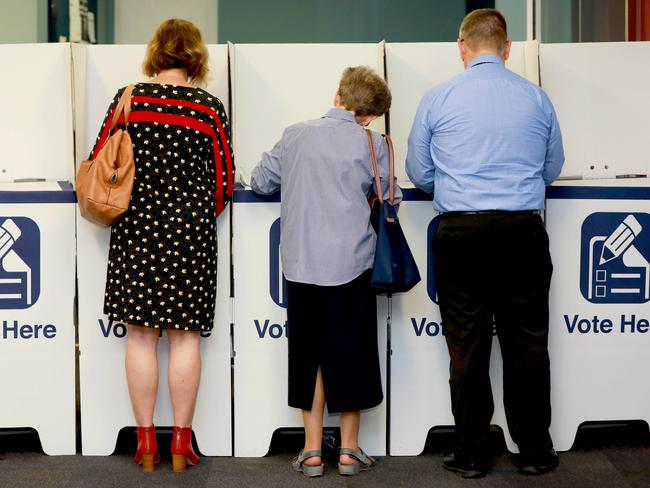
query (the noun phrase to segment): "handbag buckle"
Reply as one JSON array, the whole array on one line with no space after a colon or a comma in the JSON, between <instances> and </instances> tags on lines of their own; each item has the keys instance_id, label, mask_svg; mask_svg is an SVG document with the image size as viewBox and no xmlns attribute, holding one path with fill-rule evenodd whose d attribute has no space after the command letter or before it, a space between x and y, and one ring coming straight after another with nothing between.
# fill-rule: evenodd
<instances>
[{"instance_id":1,"label":"handbag buckle","mask_svg":"<svg viewBox=\"0 0 650 488\"><path fill-rule=\"evenodd\" d=\"M109 179L109 181L111 184L115 184L117 182L118 178L118 176L117 171L113 173Z\"/></svg>"}]
</instances>

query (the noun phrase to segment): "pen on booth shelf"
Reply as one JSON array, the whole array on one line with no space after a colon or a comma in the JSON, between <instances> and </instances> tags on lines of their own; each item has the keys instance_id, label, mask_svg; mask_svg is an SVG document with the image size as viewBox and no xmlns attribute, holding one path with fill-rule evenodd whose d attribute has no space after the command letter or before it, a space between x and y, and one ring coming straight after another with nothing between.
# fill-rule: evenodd
<instances>
[{"instance_id":1,"label":"pen on booth shelf","mask_svg":"<svg viewBox=\"0 0 650 488\"><path fill-rule=\"evenodd\" d=\"M646 178L649 176L645 174L622 174L620 175L616 175L617 180L618 179L631 178Z\"/></svg>"},{"instance_id":2,"label":"pen on booth shelf","mask_svg":"<svg viewBox=\"0 0 650 488\"><path fill-rule=\"evenodd\" d=\"M599 265L605 264L619 256L629 247L634 239L642 231L642 226L634 216L630 214L623 221L607 238L604 243L601 254Z\"/></svg>"}]
</instances>

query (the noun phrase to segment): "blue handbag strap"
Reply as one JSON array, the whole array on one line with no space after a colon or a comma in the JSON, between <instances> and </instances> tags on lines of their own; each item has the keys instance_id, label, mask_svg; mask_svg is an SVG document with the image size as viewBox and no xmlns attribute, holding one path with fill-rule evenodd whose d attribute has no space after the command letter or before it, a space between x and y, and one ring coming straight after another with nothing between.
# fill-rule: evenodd
<instances>
[{"instance_id":1,"label":"blue handbag strap","mask_svg":"<svg viewBox=\"0 0 650 488\"><path fill-rule=\"evenodd\" d=\"M377 197L382 206L384 202L383 197L383 192L380 180L380 175L378 163L376 156L372 134L372 131L365 129L368 139L370 148L370 152L377 191ZM387 134L382 134L382 136L386 141L389 147L389 203L394 206L394 149L391 137Z\"/></svg>"}]
</instances>

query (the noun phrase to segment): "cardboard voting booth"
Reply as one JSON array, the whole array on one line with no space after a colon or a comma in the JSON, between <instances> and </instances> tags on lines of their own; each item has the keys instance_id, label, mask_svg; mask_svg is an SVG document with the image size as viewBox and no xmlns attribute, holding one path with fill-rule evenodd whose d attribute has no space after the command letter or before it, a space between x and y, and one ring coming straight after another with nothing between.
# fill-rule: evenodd
<instances>
[{"instance_id":1,"label":"cardboard voting booth","mask_svg":"<svg viewBox=\"0 0 650 488\"><path fill-rule=\"evenodd\" d=\"M235 300L233 347L235 352L234 369L235 455L239 457L262 456L267 453L273 433L279 428L302 427L301 410L288 407L287 366L286 289L280 261L280 210L279 195L272 197L260 197L251 191L239 190L235 192L233 212L233 233ZM362 413L360 443L369 454L384 455L386 450L386 400L381 405ZM386 397L386 352L387 347L386 310L386 297L378 299L378 344L384 392ZM325 426L338 426L338 415L326 415Z\"/></svg>"},{"instance_id":2,"label":"cardboard voting booth","mask_svg":"<svg viewBox=\"0 0 650 488\"><path fill-rule=\"evenodd\" d=\"M44 453L52 455L76 454L75 405L75 336L74 311L75 285L75 197L71 184L52 182L33 183L0 183L0 308L3 312L0 327L0 367L3 372L0 382L3 400L0 404L0 428L15 427L32 427L38 432Z\"/></svg>"},{"instance_id":3,"label":"cardboard voting booth","mask_svg":"<svg viewBox=\"0 0 650 488\"><path fill-rule=\"evenodd\" d=\"M77 224L79 303L79 325L81 420L83 454L89 455L107 455L113 452L118 433L121 428L135 425L128 394L124 368L124 352L127 330L125 324L108 320L102 313L110 232L78 217ZM202 376L193 427L199 449L205 455L231 455L231 432L230 337L231 312L230 295L230 209L219 216L217 225L218 245L217 299L214 329L201 340ZM106 110L118 88L142 79L139 69L145 52L145 46L84 46L75 50L75 66L84 66L85 77L77 78L78 87L76 100L77 126L84 135L85 149L78 149L79 159L85 158L94 143ZM154 423L160 426L172 426L173 422L167 382L167 368L168 356L166 335L159 342L158 356L160 368L159 388ZM212 82L208 88L227 105L228 95L227 46L209 46Z\"/></svg>"},{"instance_id":4,"label":"cardboard voting booth","mask_svg":"<svg viewBox=\"0 0 650 488\"><path fill-rule=\"evenodd\" d=\"M650 153L647 134L650 123L650 98L647 93L650 82L650 65L639 61L650 57L650 42L545 44L540 46L540 57L541 85L549 96L555 107L562 133L566 157L562 175L566 177L613 178L618 175L648 174L650 167Z\"/></svg>"},{"instance_id":5,"label":"cardboard voting booth","mask_svg":"<svg viewBox=\"0 0 650 488\"><path fill-rule=\"evenodd\" d=\"M416 455L422 451L429 431L432 427L453 425L448 383L449 358L443 335L439 311L436 303L435 288L430 270L431 253L430 244L437 223L430 198L420 191L406 190L399 212L400 221L424 280L408 293L395 295L392 300L391 355L391 384L390 455ZM390 112L390 128L396 151L396 174L405 187L412 187L405 172L405 164L408 137L417 107L424 94L434 86L462 72L464 68L455 43L386 43L387 78L393 95L393 105ZM536 42L518 42L513 44L506 67L538 84L537 54L538 46ZM491 372L495 409L493 422L504 429L509 448L517 450L508 433L502 401L502 381L500 351L495 337L491 358Z\"/></svg>"},{"instance_id":6,"label":"cardboard voting booth","mask_svg":"<svg viewBox=\"0 0 650 488\"><path fill-rule=\"evenodd\" d=\"M645 372L650 366L650 231L650 181L639 181L583 183L550 187L547 194L546 226L550 239L550 247L554 268L551 288L549 350L551 359L553 416L551 434L558 450L570 450L580 423L589 421L650 420L650 388Z\"/></svg>"},{"instance_id":7,"label":"cardboard voting booth","mask_svg":"<svg viewBox=\"0 0 650 488\"><path fill-rule=\"evenodd\" d=\"M261 456L267 453L273 432L281 427L302 427L301 411L287 407L287 375L286 304L279 254L279 195L270 198L256 196L252 191L236 191L233 209L233 254L235 319L234 336L234 406L235 456ZM235 150L238 168L247 176L259 160L263 151L270 150L280 138L285 127L296 122L321 117L331 106L343 69L348 66L368 65L383 73L383 45L371 44L281 45L236 45L231 48L231 60L233 91L233 115ZM369 454L383 455L386 451L386 402L363 415L360 442ZM383 359L386 348L386 316L379 311L379 351ZM339 416L328 416L326 425L337 425ZM383 119L375 122L374 129L383 132ZM384 382L386 368L383 362Z\"/></svg>"},{"instance_id":8,"label":"cardboard voting booth","mask_svg":"<svg viewBox=\"0 0 650 488\"><path fill-rule=\"evenodd\" d=\"M438 224L438 219L432 208L431 198L420 190L404 189L404 199L400 205L399 216L401 225L423 279L409 293L393 295L392 306L391 335L390 444L390 455L419 455L423 450L429 430L435 427L454 426L449 389L449 356L443 333L432 270L433 257L430 243ZM497 340L494 336L492 347L490 371L495 407L492 423L501 427L504 431L509 448L516 451L516 446L509 437L502 399L503 388L501 355Z\"/></svg>"},{"instance_id":9,"label":"cardboard voting booth","mask_svg":"<svg viewBox=\"0 0 650 488\"><path fill-rule=\"evenodd\" d=\"M52 181L74 181L73 154L73 119L70 44L53 44L10 44L0 45L0 58L5 66L17 69L16 74L3 76L0 80L0 103L2 110L0 121L0 145L2 152L0 159L0 181L12 181L25 178Z\"/></svg>"}]
</instances>

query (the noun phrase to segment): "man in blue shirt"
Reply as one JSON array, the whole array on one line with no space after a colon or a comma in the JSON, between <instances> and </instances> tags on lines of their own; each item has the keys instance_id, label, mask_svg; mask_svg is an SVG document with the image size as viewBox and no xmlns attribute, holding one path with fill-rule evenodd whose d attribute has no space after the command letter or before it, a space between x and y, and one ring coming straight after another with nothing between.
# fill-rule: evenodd
<instances>
[{"instance_id":1,"label":"man in blue shirt","mask_svg":"<svg viewBox=\"0 0 650 488\"><path fill-rule=\"evenodd\" d=\"M441 213L439 229L432 244L436 257L435 276L441 313L451 360L450 381L452 408L456 425L457 443L454 453L445 458L443 466L466 477L482 477L490 468L487 440L494 407L489 375L489 361L494 323L503 355L504 381L504 401L509 429L521 452L517 462L521 474L541 474L559 465L548 430L551 418L548 344L548 295L552 270L547 237L540 214L544 207L545 188L559 175L564 159L561 135L554 109L546 94L538 87L505 68L511 46L502 14L495 9L480 9L467 14L461 25L458 45L466 70L460 75L430 90L420 102L409 138L406 170L414 185L433 195L433 208Z\"/></svg>"}]
</instances>

